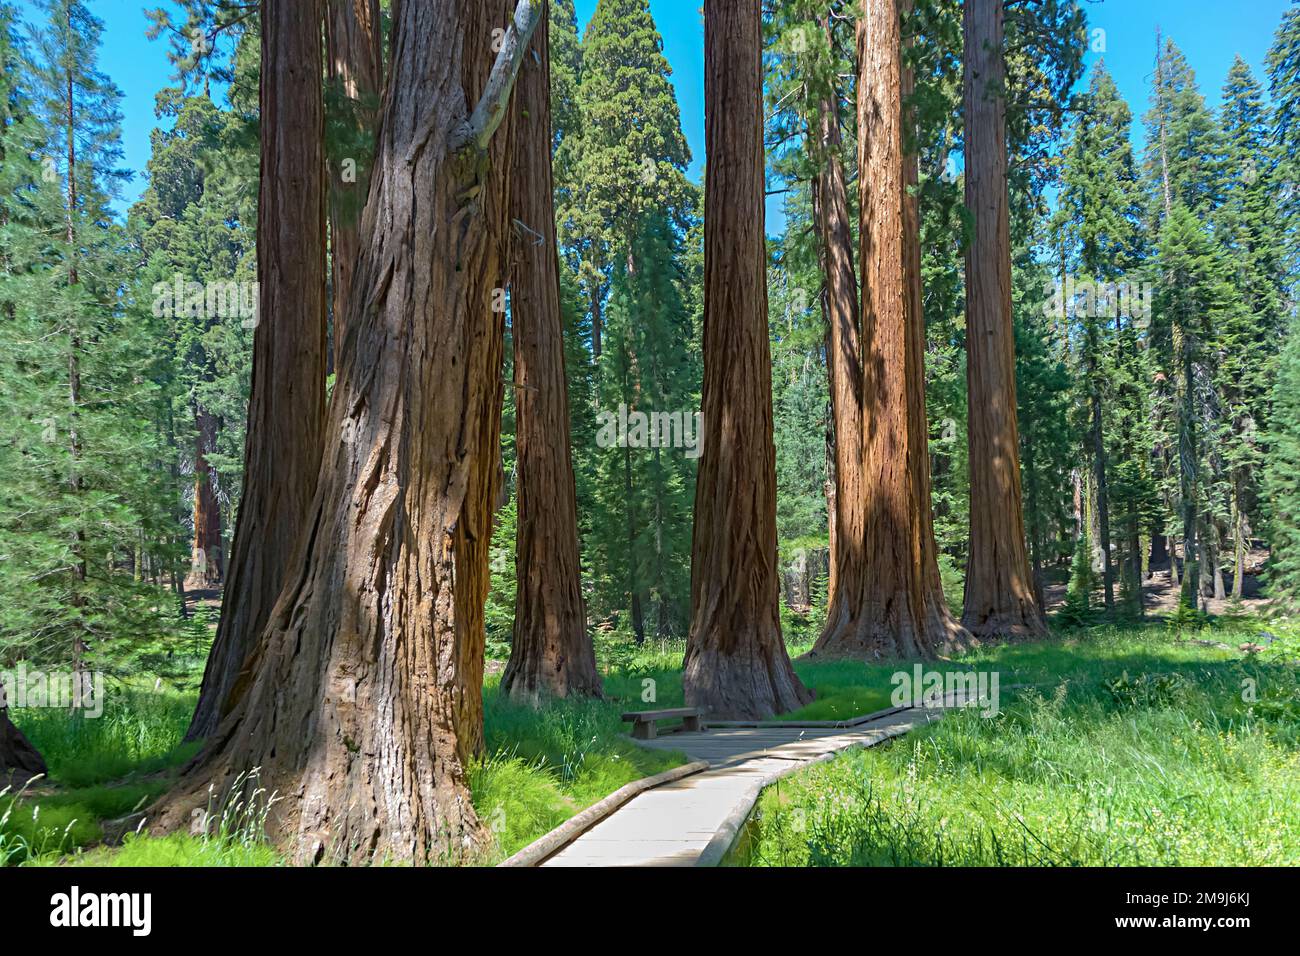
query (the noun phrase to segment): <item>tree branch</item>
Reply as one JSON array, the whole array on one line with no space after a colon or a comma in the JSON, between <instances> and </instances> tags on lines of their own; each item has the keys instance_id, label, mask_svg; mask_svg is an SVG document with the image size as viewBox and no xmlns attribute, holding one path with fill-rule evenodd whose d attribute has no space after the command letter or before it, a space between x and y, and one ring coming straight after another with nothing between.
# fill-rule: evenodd
<instances>
[{"instance_id":1,"label":"tree branch","mask_svg":"<svg viewBox=\"0 0 1300 956\"><path fill-rule=\"evenodd\" d=\"M513 21L506 31L483 93L467 122L462 125L453 136L452 147L457 150L472 145L480 150L485 149L491 137L504 119L513 87L525 52L540 21L544 4L537 0L519 0L513 16Z\"/></svg>"}]
</instances>

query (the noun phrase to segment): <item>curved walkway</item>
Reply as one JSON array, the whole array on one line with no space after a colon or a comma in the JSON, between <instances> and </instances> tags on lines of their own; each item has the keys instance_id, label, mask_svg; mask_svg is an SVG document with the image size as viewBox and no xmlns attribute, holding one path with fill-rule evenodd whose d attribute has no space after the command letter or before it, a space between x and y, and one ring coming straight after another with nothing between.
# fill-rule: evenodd
<instances>
[{"instance_id":1,"label":"curved walkway","mask_svg":"<svg viewBox=\"0 0 1300 956\"><path fill-rule=\"evenodd\" d=\"M703 732L675 734L638 744L662 750L683 751L693 760L707 760L710 769L662 785L639 794L543 862L541 866L677 866L717 865L730 847L762 789L781 776L851 748L873 746L942 716L941 709L908 708L885 711L861 722L808 726L714 726Z\"/></svg>"}]
</instances>

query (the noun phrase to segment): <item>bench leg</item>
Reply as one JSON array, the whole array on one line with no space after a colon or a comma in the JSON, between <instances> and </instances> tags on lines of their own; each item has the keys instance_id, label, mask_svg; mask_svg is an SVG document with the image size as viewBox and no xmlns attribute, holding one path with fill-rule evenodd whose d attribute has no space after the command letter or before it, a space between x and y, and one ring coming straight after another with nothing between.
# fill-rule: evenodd
<instances>
[{"instance_id":1,"label":"bench leg","mask_svg":"<svg viewBox=\"0 0 1300 956\"><path fill-rule=\"evenodd\" d=\"M633 724L632 736L636 739L647 740L656 739L656 727L653 721L639 721Z\"/></svg>"},{"instance_id":2,"label":"bench leg","mask_svg":"<svg viewBox=\"0 0 1300 956\"><path fill-rule=\"evenodd\" d=\"M688 716L684 718L684 730L687 732L701 732L703 728L702 725L702 717L698 716Z\"/></svg>"}]
</instances>

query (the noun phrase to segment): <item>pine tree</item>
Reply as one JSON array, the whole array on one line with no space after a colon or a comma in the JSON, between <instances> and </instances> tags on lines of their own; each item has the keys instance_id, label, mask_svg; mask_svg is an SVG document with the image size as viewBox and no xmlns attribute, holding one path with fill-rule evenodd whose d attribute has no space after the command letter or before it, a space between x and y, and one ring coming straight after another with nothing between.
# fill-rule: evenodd
<instances>
[{"instance_id":1,"label":"pine tree","mask_svg":"<svg viewBox=\"0 0 1300 956\"><path fill-rule=\"evenodd\" d=\"M165 456L153 426L157 392L153 346L162 330L120 297L129 280L119 228L111 224L108 203L120 179L118 92L96 67L102 24L75 0L51 0L41 6L46 20L30 33L31 69L22 71L31 99L6 95L5 168L17 190L4 205L5 318L0 323L0 470L4 477L0 517L0 657L71 665L75 671L124 668L142 646L171 632L157 591L131 573L142 546L153 550L170 535L168 498L175 491L157 465ZM9 45L4 72L11 83L18 69ZM33 178L28 157L39 160L39 178Z\"/></svg>"},{"instance_id":2,"label":"pine tree","mask_svg":"<svg viewBox=\"0 0 1300 956\"><path fill-rule=\"evenodd\" d=\"M1300 97L1300 6L1293 6L1284 12L1267 57L1267 69L1272 110L1272 131L1276 149L1273 166L1273 177L1279 188L1269 193L1271 201L1276 204L1289 240L1284 247L1288 270L1292 275L1300 264L1300 245L1294 241L1300 226Z\"/></svg>"},{"instance_id":3,"label":"pine tree","mask_svg":"<svg viewBox=\"0 0 1300 956\"><path fill-rule=\"evenodd\" d=\"M1215 384L1224 406L1222 494L1228 519L1225 535L1232 545L1233 597L1243 596L1246 554L1259 515L1259 479L1263 457L1262 430L1267 423L1270 391L1276 378L1278 347L1286 329L1285 294L1285 240L1277 199L1282 192L1275 145L1261 88L1240 56L1234 62L1225 85L1220 116L1225 153L1224 176L1220 189L1222 204L1213 215L1214 234L1225 253L1239 302L1214 330L1217 360Z\"/></svg>"},{"instance_id":4,"label":"pine tree","mask_svg":"<svg viewBox=\"0 0 1300 956\"><path fill-rule=\"evenodd\" d=\"M1093 70L1084 114L1077 119L1064 159L1061 211L1071 247L1068 268L1077 269L1077 275L1063 274L1057 293L1058 310L1073 327L1082 395L1080 406L1088 464L1086 486L1096 520L1097 545L1106 610L1115 609L1113 532L1120 523L1131 540L1133 516L1127 512L1118 524L1111 512L1116 491L1111 460L1115 452L1108 440L1116 422L1133 417L1134 409L1118 406L1116 360L1136 355L1132 326L1143 317L1132 314L1142 302L1132 291L1141 288L1139 226L1141 196L1129 136L1131 113L1101 61ZM1128 349L1120 348L1120 330L1127 320L1130 326ZM1091 534L1090 528L1082 527L1079 534Z\"/></svg>"},{"instance_id":5,"label":"pine tree","mask_svg":"<svg viewBox=\"0 0 1300 956\"><path fill-rule=\"evenodd\" d=\"M672 74L646 0L599 0L581 44L581 79L576 93L580 127L569 152L563 152L558 161L562 188L557 215L561 242L581 280L592 316L591 349L598 360L603 350L604 307L615 264L632 254L631 246L647 213L664 211L676 227L684 230L695 211L695 191L683 175L691 156L681 129L679 109L668 77Z\"/></svg>"},{"instance_id":6,"label":"pine tree","mask_svg":"<svg viewBox=\"0 0 1300 956\"><path fill-rule=\"evenodd\" d=\"M1295 322L1281 357L1273 393L1273 407L1268 442L1267 469L1264 488L1269 516L1267 532L1272 549L1268 569L1269 593L1281 609L1300 610L1300 322Z\"/></svg>"},{"instance_id":7,"label":"pine tree","mask_svg":"<svg viewBox=\"0 0 1300 956\"><path fill-rule=\"evenodd\" d=\"M686 631L689 597L691 502L700 437L694 392L700 375L694 333L683 297L678 241L663 217L648 218L632 248L638 270L630 272L624 263L616 267L607 314L606 345L598 370L595 451L598 511L606 517L592 535L598 613L628 610L632 632L638 642L644 640L648 615L658 636L682 636ZM671 416L677 441L656 427L651 415Z\"/></svg>"}]
</instances>

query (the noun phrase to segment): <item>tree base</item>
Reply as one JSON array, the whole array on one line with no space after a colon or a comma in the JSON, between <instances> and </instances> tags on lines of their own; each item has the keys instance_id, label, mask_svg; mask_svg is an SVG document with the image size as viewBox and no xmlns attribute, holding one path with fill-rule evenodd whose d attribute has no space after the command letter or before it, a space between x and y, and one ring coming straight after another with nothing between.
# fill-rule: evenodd
<instances>
[{"instance_id":1,"label":"tree base","mask_svg":"<svg viewBox=\"0 0 1300 956\"><path fill-rule=\"evenodd\" d=\"M502 694L512 700L528 702L535 707L550 699L577 697L604 699L603 684L592 660L590 667L584 663L577 667L569 666L563 659L521 662L512 654L501 679L500 688Z\"/></svg>"},{"instance_id":2,"label":"tree base","mask_svg":"<svg viewBox=\"0 0 1300 956\"><path fill-rule=\"evenodd\" d=\"M968 612L963 615L962 625L976 643L1033 641L1048 638L1049 631L1044 618L1031 603L1020 607L995 611L986 611L974 614Z\"/></svg>"},{"instance_id":3,"label":"tree base","mask_svg":"<svg viewBox=\"0 0 1300 956\"><path fill-rule=\"evenodd\" d=\"M762 647L757 643L737 653L723 653L715 643L702 650L688 649L683 676L683 687L687 706L702 708L708 718L730 720L763 720L796 710L812 702L814 695L797 677L778 633L773 647L768 641Z\"/></svg>"},{"instance_id":4,"label":"tree base","mask_svg":"<svg viewBox=\"0 0 1300 956\"><path fill-rule=\"evenodd\" d=\"M918 628L910 614L861 612L854 614L845 607L834 610L813 649L805 656L809 659L874 661L912 659L934 660L940 656L961 652L974 646L975 642L971 634L953 618L946 605L940 605L936 599L928 603L922 626ZM896 600L887 605L892 612L906 604Z\"/></svg>"},{"instance_id":5,"label":"tree base","mask_svg":"<svg viewBox=\"0 0 1300 956\"><path fill-rule=\"evenodd\" d=\"M7 710L0 708L0 789L7 787L20 787L35 777L45 775L48 771L43 757L12 722L9 718Z\"/></svg>"}]
</instances>

